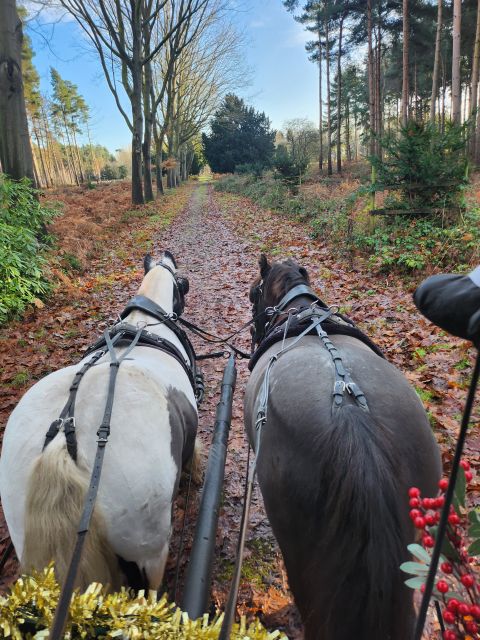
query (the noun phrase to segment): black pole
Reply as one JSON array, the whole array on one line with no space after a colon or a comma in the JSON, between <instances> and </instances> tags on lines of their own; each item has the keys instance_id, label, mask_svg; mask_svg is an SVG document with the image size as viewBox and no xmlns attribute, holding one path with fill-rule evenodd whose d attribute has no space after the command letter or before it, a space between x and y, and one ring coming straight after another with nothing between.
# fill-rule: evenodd
<instances>
[{"instance_id":1,"label":"black pole","mask_svg":"<svg viewBox=\"0 0 480 640\"><path fill-rule=\"evenodd\" d=\"M422 636L429 604L432 593L443 541L447 526L450 507L452 503L460 461L468 428L469 421L479 377L480 369L480 352L477 352L477 356L465 407L462 419L460 431L457 442L448 486L437 532L435 544L433 551L424 592L414 634L414 640L421 640Z\"/></svg>"},{"instance_id":2,"label":"black pole","mask_svg":"<svg viewBox=\"0 0 480 640\"><path fill-rule=\"evenodd\" d=\"M186 611L191 619L197 619L208 610L213 560L220 502L223 483L228 439L232 414L232 405L236 379L236 369L234 356L232 353L225 367L223 375L220 400L217 406L213 440L210 451L197 523L189 563L181 607L182 611Z\"/></svg>"}]
</instances>

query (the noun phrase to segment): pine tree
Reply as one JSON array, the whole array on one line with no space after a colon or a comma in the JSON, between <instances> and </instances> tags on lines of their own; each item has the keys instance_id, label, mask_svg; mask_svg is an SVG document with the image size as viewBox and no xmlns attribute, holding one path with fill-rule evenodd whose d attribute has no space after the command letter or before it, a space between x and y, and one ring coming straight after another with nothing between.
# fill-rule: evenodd
<instances>
[{"instance_id":1,"label":"pine tree","mask_svg":"<svg viewBox=\"0 0 480 640\"><path fill-rule=\"evenodd\" d=\"M232 94L225 96L222 106L216 111L211 123L211 135L203 134L202 138L205 157L213 172L225 173L234 171L237 166L247 164L265 166L269 165L273 156L275 132L270 129L270 122L264 113L255 111L253 107L248 107L243 100Z\"/></svg>"}]
</instances>

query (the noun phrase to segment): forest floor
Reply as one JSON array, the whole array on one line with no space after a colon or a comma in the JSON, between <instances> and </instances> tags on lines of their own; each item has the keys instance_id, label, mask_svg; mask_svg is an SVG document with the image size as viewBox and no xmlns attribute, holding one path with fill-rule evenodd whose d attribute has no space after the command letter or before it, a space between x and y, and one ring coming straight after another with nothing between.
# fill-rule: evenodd
<instances>
[{"instance_id":1,"label":"forest floor","mask_svg":"<svg viewBox=\"0 0 480 640\"><path fill-rule=\"evenodd\" d=\"M214 192L212 184L189 183L150 206L131 209L127 183L99 186L95 190L71 189L47 197L64 202L64 215L53 225L59 248L54 274L59 286L46 304L31 309L22 322L12 323L0 331L0 433L19 398L39 378L56 369L78 361L86 349L117 316L142 281L142 255L151 250L155 256L168 247L178 259L179 270L191 280L185 317L218 335L228 334L250 319L249 286L258 274L257 260L261 251L275 259L293 257L309 270L313 286L329 304L338 304L384 351L388 359L400 368L417 390L428 412L447 466L451 460L459 421L466 394L474 353L467 343L450 337L430 325L416 312L411 295L417 281L370 273L359 259L352 270L345 259L319 240L312 240L305 226L259 208L243 197ZM286 575L264 511L261 495L255 490L238 609L249 616L258 615L267 627L283 629L291 639L301 637L301 626L288 589ZM220 515L213 571L212 608L224 606L233 569L243 498L247 451L242 419L243 391L249 374L245 361L239 361L224 493ZM182 484L175 508L175 522L165 584L172 598L178 599L191 545L199 500L198 490L194 490L186 506L186 487ZM205 400L200 409L199 433L207 451L211 439L224 361L219 359L202 362L206 386ZM465 452L474 470L472 503L480 503L480 437L478 429L471 429ZM17 575L18 565L12 557L0 582L3 591ZM0 554L9 537L0 511ZM248 330L235 342L239 347L249 350ZM193 338L198 353L210 352L209 346ZM182 554L178 560L179 546L184 515L186 520ZM180 570L178 586L173 583L178 561ZM434 622L424 638L433 638ZM61 266L76 266L65 273ZM478 411L474 418L477 428L480 421Z\"/></svg>"}]
</instances>

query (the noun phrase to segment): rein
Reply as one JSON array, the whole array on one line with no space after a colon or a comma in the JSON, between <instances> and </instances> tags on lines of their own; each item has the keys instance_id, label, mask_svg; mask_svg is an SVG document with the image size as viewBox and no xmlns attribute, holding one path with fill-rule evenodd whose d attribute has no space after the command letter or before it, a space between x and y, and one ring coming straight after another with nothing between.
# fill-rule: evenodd
<instances>
[{"instance_id":1,"label":"rein","mask_svg":"<svg viewBox=\"0 0 480 640\"><path fill-rule=\"evenodd\" d=\"M68 612L83 549L84 544L89 527L98 491L106 446L110 433L110 425L117 377L120 365L137 344L143 330L139 329L135 337L128 348L121 357L117 359L114 347L114 343L106 330L104 335L109 354L111 358L109 383L106 404L102 421L97 431L97 449L88 491L85 500L83 511L77 531L77 539L64 583L57 606L50 634L52 640L63 638ZM100 356L104 352L98 352L89 362L89 369Z\"/></svg>"},{"instance_id":2,"label":"rein","mask_svg":"<svg viewBox=\"0 0 480 640\"><path fill-rule=\"evenodd\" d=\"M294 348L304 336L315 331L332 359L335 372L335 380L332 392L333 397L332 412L339 409L343 404L346 391L363 411L369 412L366 397L345 368L339 351L330 339L328 333L323 329L322 324L336 314L333 308L321 308L317 306L319 299L307 285L299 285L294 287L283 297L278 305L265 309L272 317L267 326L267 333L273 329L272 320L278 317L295 298L307 295L314 300L313 305L301 310L290 310L284 324L282 347L280 351L270 357L259 393L259 402L255 422L255 458L251 468L247 460L247 474L244 501L234 574L224 615L219 640L228 640L230 636L238 593L251 502L256 474L256 464L260 453L262 429L267 423L270 388L270 378L273 367L280 357ZM285 347L285 343L291 321L294 317L300 321L309 321L308 326Z\"/></svg>"},{"instance_id":3,"label":"rein","mask_svg":"<svg viewBox=\"0 0 480 640\"><path fill-rule=\"evenodd\" d=\"M135 296L128 304L120 316L121 321L110 330L106 330L103 335L86 353L96 352L75 375L69 390L69 397L58 419L51 424L46 436L43 449L48 445L63 427L67 443L67 450L75 462L77 451L74 411L76 396L80 383L86 372L108 353L110 357L110 372L107 396L103 418L97 432L97 449L89 485L77 533L77 538L55 613L50 635L51 640L59 640L63 637L68 615L69 606L74 588L84 544L89 528L98 491L106 446L109 438L111 421L117 376L121 364L136 346L147 346L159 349L173 357L181 364L187 375L194 391L198 405L204 396L203 376L196 366L194 349L184 331L175 324L176 314L171 316L153 301L144 296ZM134 327L122 321L132 310L140 310L155 318L172 330L184 348L190 361L190 366L186 363L182 352L171 342L147 331L142 327ZM118 359L114 348L126 340L130 344Z\"/></svg>"}]
</instances>

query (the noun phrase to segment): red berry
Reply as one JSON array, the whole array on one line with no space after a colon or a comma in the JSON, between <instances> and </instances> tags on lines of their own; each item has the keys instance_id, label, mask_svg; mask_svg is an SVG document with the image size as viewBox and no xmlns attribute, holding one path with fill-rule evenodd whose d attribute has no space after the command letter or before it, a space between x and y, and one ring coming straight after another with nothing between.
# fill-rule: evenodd
<instances>
[{"instance_id":1,"label":"red berry","mask_svg":"<svg viewBox=\"0 0 480 640\"><path fill-rule=\"evenodd\" d=\"M462 617L465 616L469 615L470 611L470 606L465 603L460 603L458 607L458 612Z\"/></svg>"},{"instance_id":2,"label":"red berry","mask_svg":"<svg viewBox=\"0 0 480 640\"><path fill-rule=\"evenodd\" d=\"M457 525L460 523L460 519L458 515L455 513L448 515L448 522L453 525Z\"/></svg>"},{"instance_id":3,"label":"red berry","mask_svg":"<svg viewBox=\"0 0 480 640\"><path fill-rule=\"evenodd\" d=\"M444 574L452 574L453 570L453 568L452 564L448 562L443 562L440 567Z\"/></svg>"},{"instance_id":4,"label":"red berry","mask_svg":"<svg viewBox=\"0 0 480 640\"><path fill-rule=\"evenodd\" d=\"M476 622L472 621L467 621L465 625L467 630L468 631L473 634L476 634L478 630L478 626Z\"/></svg>"},{"instance_id":5,"label":"red berry","mask_svg":"<svg viewBox=\"0 0 480 640\"><path fill-rule=\"evenodd\" d=\"M441 496L435 499L435 507L437 508L441 508L443 507L445 502L445 498L442 496Z\"/></svg>"},{"instance_id":6,"label":"red berry","mask_svg":"<svg viewBox=\"0 0 480 640\"><path fill-rule=\"evenodd\" d=\"M422 593L426 592L425 591L425 584L422 584L420 587L421 594Z\"/></svg>"},{"instance_id":7,"label":"red berry","mask_svg":"<svg viewBox=\"0 0 480 640\"><path fill-rule=\"evenodd\" d=\"M458 610L459 604L460 604L458 600L454 598L453 598L448 601L447 607L449 611L455 612Z\"/></svg>"},{"instance_id":8,"label":"red berry","mask_svg":"<svg viewBox=\"0 0 480 640\"><path fill-rule=\"evenodd\" d=\"M424 529L426 522L425 524L425 519L422 517L416 517L414 521L414 526L419 529Z\"/></svg>"},{"instance_id":9,"label":"red berry","mask_svg":"<svg viewBox=\"0 0 480 640\"><path fill-rule=\"evenodd\" d=\"M420 500L417 498L411 498L409 501L409 503L410 507L415 508L420 506Z\"/></svg>"},{"instance_id":10,"label":"red berry","mask_svg":"<svg viewBox=\"0 0 480 640\"><path fill-rule=\"evenodd\" d=\"M436 512L438 513L435 513L434 517L435 521L435 524L438 524L440 520L440 513Z\"/></svg>"},{"instance_id":11,"label":"red berry","mask_svg":"<svg viewBox=\"0 0 480 640\"><path fill-rule=\"evenodd\" d=\"M453 624L455 622L456 618L455 614L452 612L448 610L446 611L444 611L443 616L444 620L449 624Z\"/></svg>"},{"instance_id":12,"label":"red berry","mask_svg":"<svg viewBox=\"0 0 480 640\"><path fill-rule=\"evenodd\" d=\"M443 632L443 639L446 640L457 640L457 636L456 633L450 630L447 630Z\"/></svg>"},{"instance_id":13,"label":"red berry","mask_svg":"<svg viewBox=\"0 0 480 640\"><path fill-rule=\"evenodd\" d=\"M431 499L429 498L423 498L422 501L422 505L425 509L429 509L431 506Z\"/></svg>"},{"instance_id":14,"label":"red berry","mask_svg":"<svg viewBox=\"0 0 480 640\"><path fill-rule=\"evenodd\" d=\"M461 577L461 581L464 586L468 588L472 587L474 585L475 581L472 575L468 574L466 574Z\"/></svg>"},{"instance_id":15,"label":"red berry","mask_svg":"<svg viewBox=\"0 0 480 640\"><path fill-rule=\"evenodd\" d=\"M466 460L461 460L460 462L460 466L466 471L470 470L470 463Z\"/></svg>"},{"instance_id":16,"label":"red berry","mask_svg":"<svg viewBox=\"0 0 480 640\"><path fill-rule=\"evenodd\" d=\"M427 514L425 517L425 521L428 526L431 526L435 524L435 516L431 514Z\"/></svg>"},{"instance_id":17,"label":"red berry","mask_svg":"<svg viewBox=\"0 0 480 640\"><path fill-rule=\"evenodd\" d=\"M465 477L467 482L471 482L473 478L473 473L470 471L466 471L465 473Z\"/></svg>"},{"instance_id":18,"label":"red berry","mask_svg":"<svg viewBox=\"0 0 480 640\"><path fill-rule=\"evenodd\" d=\"M443 580L439 580L436 585L439 592L442 593L447 593L449 589L449 586L447 582Z\"/></svg>"},{"instance_id":19,"label":"red berry","mask_svg":"<svg viewBox=\"0 0 480 640\"><path fill-rule=\"evenodd\" d=\"M470 614L478 620L480 620L480 606L478 605L473 605L471 606L470 607Z\"/></svg>"},{"instance_id":20,"label":"red berry","mask_svg":"<svg viewBox=\"0 0 480 640\"><path fill-rule=\"evenodd\" d=\"M413 520L417 519L416 518L421 516L423 514L417 509L412 509L410 512L410 518Z\"/></svg>"},{"instance_id":21,"label":"red berry","mask_svg":"<svg viewBox=\"0 0 480 640\"><path fill-rule=\"evenodd\" d=\"M439 481L438 485L439 487L442 491L446 491L448 487L449 482L447 478L443 478Z\"/></svg>"},{"instance_id":22,"label":"red berry","mask_svg":"<svg viewBox=\"0 0 480 640\"><path fill-rule=\"evenodd\" d=\"M412 498L418 498L420 495L420 489L419 489L415 487L411 487L408 492L409 497Z\"/></svg>"},{"instance_id":23,"label":"red berry","mask_svg":"<svg viewBox=\"0 0 480 640\"><path fill-rule=\"evenodd\" d=\"M433 537L431 536L424 536L423 539L423 543L425 547L434 547L435 543L435 541Z\"/></svg>"}]
</instances>

